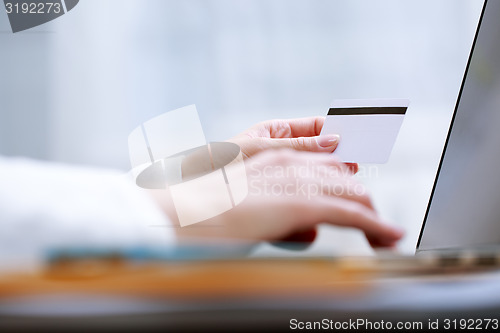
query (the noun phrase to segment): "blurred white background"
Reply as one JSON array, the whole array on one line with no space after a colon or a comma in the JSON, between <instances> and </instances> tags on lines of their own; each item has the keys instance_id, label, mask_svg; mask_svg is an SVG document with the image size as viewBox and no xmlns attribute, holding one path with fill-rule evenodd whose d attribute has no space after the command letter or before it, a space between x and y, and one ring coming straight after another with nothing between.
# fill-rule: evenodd
<instances>
[{"instance_id":1,"label":"blurred white background","mask_svg":"<svg viewBox=\"0 0 500 333\"><path fill-rule=\"evenodd\" d=\"M208 141L223 140L259 121L267 119L325 115L330 102L336 98L410 98L411 105L390 162L382 166L363 166L359 177L368 187L381 214L393 223L403 226L408 232L400 248L405 252L413 251L425 211L482 6L480 0L131 0L82 0L76 8L58 20L28 31L12 35L6 15L0 13L0 154L19 155L61 162L128 169L127 135L142 122L162 113L192 103L196 103ZM369 253L367 244L358 232L324 227L318 240L305 254L350 253ZM263 245L256 253L288 254Z\"/></svg>"}]
</instances>

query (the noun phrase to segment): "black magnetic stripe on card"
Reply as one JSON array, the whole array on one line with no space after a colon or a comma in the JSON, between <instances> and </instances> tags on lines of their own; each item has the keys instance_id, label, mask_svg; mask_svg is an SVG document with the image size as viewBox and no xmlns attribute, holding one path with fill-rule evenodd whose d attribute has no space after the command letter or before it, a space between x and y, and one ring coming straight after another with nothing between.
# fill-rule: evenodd
<instances>
[{"instance_id":1,"label":"black magnetic stripe on card","mask_svg":"<svg viewBox=\"0 0 500 333\"><path fill-rule=\"evenodd\" d=\"M407 107L358 107L360 108L330 108L328 114L329 115L403 115L406 113Z\"/></svg>"}]
</instances>

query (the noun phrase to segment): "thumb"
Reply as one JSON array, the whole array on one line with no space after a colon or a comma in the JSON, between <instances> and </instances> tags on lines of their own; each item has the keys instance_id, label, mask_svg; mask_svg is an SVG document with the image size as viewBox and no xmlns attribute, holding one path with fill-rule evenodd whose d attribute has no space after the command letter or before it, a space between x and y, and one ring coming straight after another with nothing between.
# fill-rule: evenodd
<instances>
[{"instance_id":1,"label":"thumb","mask_svg":"<svg viewBox=\"0 0 500 333\"><path fill-rule=\"evenodd\" d=\"M321 152L333 152L337 148L340 138L338 135L324 135L322 136L291 138L270 139L270 143L271 147L277 149L281 148L285 148L292 149L300 151Z\"/></svg>"}]
</instances>

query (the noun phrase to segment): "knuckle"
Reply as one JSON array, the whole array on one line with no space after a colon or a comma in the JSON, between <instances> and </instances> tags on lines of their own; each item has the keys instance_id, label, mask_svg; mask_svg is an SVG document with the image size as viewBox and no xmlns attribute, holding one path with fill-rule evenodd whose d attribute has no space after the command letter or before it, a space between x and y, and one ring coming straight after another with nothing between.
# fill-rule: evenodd
<instances>
[{"instance_id":1,"label":"knuckle","mask_svg":"<svg viewBox=\"0 0 500 333\"><path fill-rule=\"evenodd\" d=\"M361 204L356 202L352 202L344 208L348 209L349 214L349 218L351 222L354 227L360 227L365 224L366 221L370 219L370 212L368 208Z\"/></svg>"},{"instance_id":2,"label":"knuckle","mask_svg":"<svg viewBox=\"0 0 500 333\"><path fill-rule=\"evenodd\" d=\"M344 164L340 159L340 158L332 154L333 155L328 156L328 164L333 167L340 169L345 169L345 165Z\"/></svg>"},{"instance_id":3,"label":"knuckle","mask_svg":"<svg viewBox=\"0 0 500 333\"><path fill-rule=\"evenodd\" d=\"M359 202L366 206L370 207L372 206L372 202L370 194L365 186L361 183L352 178L352 175L348 183L349 185L350 195L356 199Z\"/></svg>"},{"instance_id":4,"label":"knuckle","mask_svg":"<svg viewBox=\"0 0 500 333\"><path fill-rule=\"evenodd\" d=\"M309 140L308 140L304 137L300 137L293 140L292 141L292 147L298 150L305 150L309 148Z\"/></svg>"},{"instance_id":5,"label":"knuckle","mask_svg":"<svg viewBox=\"0 0 500 333\"><path fill-rule=\"evenodd\" d=\"M368 207L372 207L372 201L370 195L367 193L365 192L359 195L358 194L359 201L363 204Z\"/></svg>"}]
</instances>

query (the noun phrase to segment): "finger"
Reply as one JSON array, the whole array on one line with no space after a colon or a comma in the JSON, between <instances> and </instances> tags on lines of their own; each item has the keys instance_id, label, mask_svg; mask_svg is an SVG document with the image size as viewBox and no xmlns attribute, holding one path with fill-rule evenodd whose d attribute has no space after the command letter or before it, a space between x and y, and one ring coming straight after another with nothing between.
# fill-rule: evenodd
<instances>
[{"instance_id":1,"label":"finger","mask_svg":"<svg viewBox=\"0 0 500 333\"><path fill-rule=\"evenodd\" d=\"M317 232L316 228L313 228L308 230L292 233L294 234L289 235L284 238L277 241L272 242L271 244L277 247L284 248L282 249L301 251L307 249L315 240L317 236Z\"/></svg>"},{"instance_id":2,"label":"finger","mask_svg":"<svg viewBox=\"0 0 500 333\"><path fill-rule=\"evenodd\" d=\"M335 155L329 155L321 154L323 155L313 154L315 155L311 155L307 158L311 159L315 159L323 161L323 162L336 167L340 167L342 170L347 171L351 175L356 174L359 170L359 166L357 163L343 162ZM324 135L326 136L321 136L323 137L327 137L330 135ZM337 137L336 135L333 136Z\"/></svg>"},{"instance_id":3,"label":"finger","mask_svg":"<svg viewBox=\"0 0 500 333\"><path fill-rule=\"evenodd\" d=\"M292 171L284 173L280 171L275 174L267 174L277 180L282 178L287 182L291 176L294 182L299 182L306 188L313 190L314 193L307 193L314 196L323 194L336 195L343 195L348 194L361 196L358 200L370 208L372 206L364 186L352 177L352 172L346 164L341 162L337 157L330 154L319 154L311 152L297 151L289 149L283 149L278 151L272 152L268 150L252 161L257 166L260 160L266 160L266 164L283 165L295 165Z\"/></svg>"},{"instance_id":4,"label":"finger","mask_svg":"<svg viewBox=\"0 0 500 333\"><path fill-rule=\"evenodd\" d=\"M312 228L307 230L294 233L282 239L281 241L285 242L302 243L311 243L315 240L317 236L317 232L316 228Z\"/></svg>"},{"instance_id":5,"label":"finger","mask_svg":"<svg viewBox=\"0 0 500 333\"><path fill-rule=\"evenodd\" d=\"M330 155L288 151L293 154L288 155L289 161L283 161L288 165L295 165L299 168L307 168L307 173L305 170L300 172L301 177L297 177L298 172L296 167L290 174L285 174L291 177L294 183L300 184L297 188L297 194L309 198L315 198L319 196L334 196L356 201L371 209L374 209L373 203L365 186L354 178L351 172L346 165ZM282 173L277 177L283 177Z\"/></svg>"},{"instance_id":6,"label":"finger","mask_svg":"<svg viewBox=\"0 0 500 333\"><path fill-rule=\"evenodd\" d=\"M289 123L291 130L292 137L300 137L319 136L324 125L325 117L310 117L306 118L302 118L289 120Z\"/></svg>"},{"instance_id":7,"label":"finger","mask_svg":"<svg viewBox=\"0 0 500 333\"><path fill-rule=\"evenodd\" d=\"M301 211L303 215L301 217L306 225L296 226L299 228L311 227L323 222L338 226L347 227L353 227L359 229L364 232L370 244L375 247L389 247L394 246L397 241L402 238L403 232L399 229L391 226L382 222L375 212L361 204L353 201L339 198L334 199L325 197L307 202L303 202Z\"/></svg>"},{"instance_id":8,"label":"finger","mask_svg":"<svg viewBox=\"0 0 500 333\"><path fill-rule=\"evenodd\" d=\"M357 174L359 170L359 165L356 163L345 163L345 164L349 170L353 174Z\"/></svg>"},{"instance_id":9,"label":"finger","mask_svg":"<svg viewBox=\"0 0 500 333\"><path fill-rule=\"evenodd\" d=\"M334 196L353 201L355 201L361 204L370 209L375 210L371 199L365 186L351 178L343 178L329 179L323 180L322 186L322 190L321 194L328 196Z\"/></svg>"},{"instance_id":10,"label":"finger","mask_svg":"<svg viewBox=\"0 0 500 333\"><path fill-rule=\"evenodd\" d=\"M307 137L316 136L320 135L325 119L324 117L309 117L307 118L288 119L284 119L274 120L270 121L266 124L269 130L270 136L272 138L288 138Z\"/></svg>"},{"instance_id":11,"label":"finger","mask_svg":"<svg viewBox=\"0 0 500 333\"><path fill-rule=\"evenodd\" d=\"M301 156L299 155L302 161L309 161L309 166L314 167L321 166L317 169L321 169L325 171L333 171L328 173L324 176L332 177L347 176L352 176L353 172L352 168L356 168L358 164L350 163L343 163L337 156L330 154L312 154L308 152L300 152Z\"/></svg>"},{"instance_id":12,"label":"finger","mask_svg":"<svg viewBox=\"0 0 500 333\"><path fill-rule=\"evenodd\" d=\"M291 149L299 151L320 152L330 153L334 151L338 145L340 139L339 136L333 135L324 135L326 136L305 137L291 138L269 139L263 139L268 143L270 148L277 149Z\"/></svg>"},{"instance_id":13,"label":"finger","mask_svg":"<svg viewBox=\"0 0 500 333\"><path fill-rule=\"evenodd\" d=\"M352 177L352 174L347 165L331 154L320 154L309 152L302 152L290 150L282 150L271 153L269 150L258 156L262 159L257 158L251 161L254 166L247 168L250 170L258 169L259 161L264 160L266 164L287 166L290 165L296 166L283 174L282 169L276 169L276 174L266 172L267 176L284 183L289 183L291 179L295 183L300 183L300 185L296 190L296 195L310 199L322 196L335 196L359 202L368 208L374 209L371 199L365 186Z\"/></svg>"}]
</instances>

